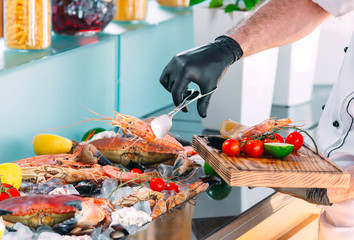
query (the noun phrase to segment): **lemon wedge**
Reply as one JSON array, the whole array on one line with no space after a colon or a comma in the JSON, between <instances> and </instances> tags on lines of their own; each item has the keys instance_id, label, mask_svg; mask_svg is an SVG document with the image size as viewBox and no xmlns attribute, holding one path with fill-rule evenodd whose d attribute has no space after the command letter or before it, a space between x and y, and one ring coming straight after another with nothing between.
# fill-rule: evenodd
<instances>
[{"instance_id":1,"label":"lemon wedge","mask_svg":"<svg viewBox=\"0 0 354 240\"><path fill-rule=\"evenodd\" d=\"M221 124L220 131L221 135L225 138L234 138L238 132L243 130L247 128L247 126L237 122L230 119L225 119Z\"/></svg>"},{"instance_id":2,"label":"lemon wedge","mask_svg":"<svg viewBox=\"0 0 354 240\"><path fill-rule=\"evenodd\" d=\"M54 154L58 154L67 153L71 151L72 145L73 144L71 140L57 135L49 134L39 134L34 137L33 142L33 147L34 151L37 155Z\"/></svg>"},{"instance_id":3,"label":"lemon wedge","mask_svg":"<svg viewBox=\"0 0 354 240\"><path fill-rule=\"evenodd\" d=\"M22 181L22 170L20 166L14 163L2 163L4 164L0 164L0 171L1 183L5 183L9 184L13 186L17 189L19 189L20 186Z\"/></svg>"}]
</instances>

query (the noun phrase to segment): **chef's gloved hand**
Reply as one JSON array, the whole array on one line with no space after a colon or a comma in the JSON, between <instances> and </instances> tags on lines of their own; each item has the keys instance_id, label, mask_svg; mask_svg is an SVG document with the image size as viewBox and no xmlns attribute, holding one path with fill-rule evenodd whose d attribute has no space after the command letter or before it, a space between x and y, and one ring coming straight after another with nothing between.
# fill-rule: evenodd
<instances>
[{"instance_id":1,"label":"chef's gloved hand","mask_svg":"<svg viewBox=\"0 0 354 240\"><path fill-rule=\"evenodd\" d=\"M192 82L196 83L200 88L201 94L205 94L215 89L219 81L229 66L242 57L243 52L239 44L231 38L226 36L220 36L212 43L180 53L174 56L165 68L160 78L160 82L172 95L174 103L177 107L187 95L188 84ZM207 110L211 95L208 95L198 100L197 106L199 115L203 118L205 118L207 114ZM187 112L188 108L184 108L182 111Z\"/></svg>"},{"instance_id":2,"label":"chef's gloved hand","mask_svg":"<svg viewBox=\"0 0 354 240\"><path fill-rule=\"evenodd\" d=\"M272 188L275 190L279 192L293 196L304 200L310 203L322 205L332 205L327 195L327 189L325 188Z\"/></svg>"}]
</instances>

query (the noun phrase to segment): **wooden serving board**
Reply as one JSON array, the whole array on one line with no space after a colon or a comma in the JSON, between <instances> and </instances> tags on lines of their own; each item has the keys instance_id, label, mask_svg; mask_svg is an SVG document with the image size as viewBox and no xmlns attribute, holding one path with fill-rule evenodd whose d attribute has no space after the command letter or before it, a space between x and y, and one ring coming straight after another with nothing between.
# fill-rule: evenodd
<instances>
[{"instance_id":1,"label":"wooden serving board","mask_svg":"<svg viewBox=\"0 0 354 240\"><path fill-rule=\"evenodd\" d=\"M308 145L304 145L297 153L293 153L282 159L277 159L269 156L253 157L241 154L235 157L229 157L219 150L209 146L208 136L193 136L193 147L196 151L230 186L268 187L288 187L311 188L349 188L350 184L350 174L333 162L322 155L318 154Z\"/></svg>"}]
</instances>

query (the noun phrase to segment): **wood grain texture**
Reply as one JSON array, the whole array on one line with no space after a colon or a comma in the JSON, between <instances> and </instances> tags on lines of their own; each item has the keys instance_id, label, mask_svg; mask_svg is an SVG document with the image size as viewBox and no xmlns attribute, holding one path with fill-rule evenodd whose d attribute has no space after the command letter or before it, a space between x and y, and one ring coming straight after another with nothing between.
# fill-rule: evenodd
<instances>
[{"instance_id":1,"label":"wood grain texture","mask_svg":"<svg viewBox=\"0 0 354 240\"><path fill-rule=\"evenodd\" d=\"M236 157L230 157L218 150L208 145L207 136L193 136L193 147L202 158L211 165L218 174L231 186L268 187L299 187L305 188L309 187L318 188L349 188L350 184L350 174L333 162L320 154L316 154L314 150L306 144L299 150L297 154L293 153L282 159L277 159L270 156L263 156L256 158L245 155L240 155Z\"/></svg>"}]
</instances>

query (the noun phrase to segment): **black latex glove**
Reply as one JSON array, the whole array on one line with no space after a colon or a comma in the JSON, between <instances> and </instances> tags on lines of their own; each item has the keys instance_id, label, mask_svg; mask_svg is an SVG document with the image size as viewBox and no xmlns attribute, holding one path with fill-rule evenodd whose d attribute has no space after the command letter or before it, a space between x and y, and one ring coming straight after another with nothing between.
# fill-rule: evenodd
<instances>
[{"instance_id":1,"label":"black latex glove","mask_svg":"<svg viewBox=\"0 0 354 240\"><path fill-rule=\"evenodd\" d=\"M302 199L310 203L324 205L332 205L329 200L329 199L327 195L327 189L323 188L272 188L275 190L282 193L288 194L295 197Z\"/></svg>"},{"instance_id":2,"label":"black latex glove","mask_svg":"<svg viewBox=\"0 0 354 240\"><path fill-rule=\"evenodd\" d=\"M174 56L165 68L160 78L160 82L172 95L174 104L178 106L187 95L188 84L192 82L196 83L199 87L202 94L205 94L215 89L219 81L229 66L242 57L243 52L239 44L231 38L226 36L220 36L212 43L180 53ZM205 118L207 114L207 110L211 95L209 95L198 100L197 106L199 115L203 118ZM185 107L182 111L186 112L189 110Z\"/></svg>"}]
</instances>

